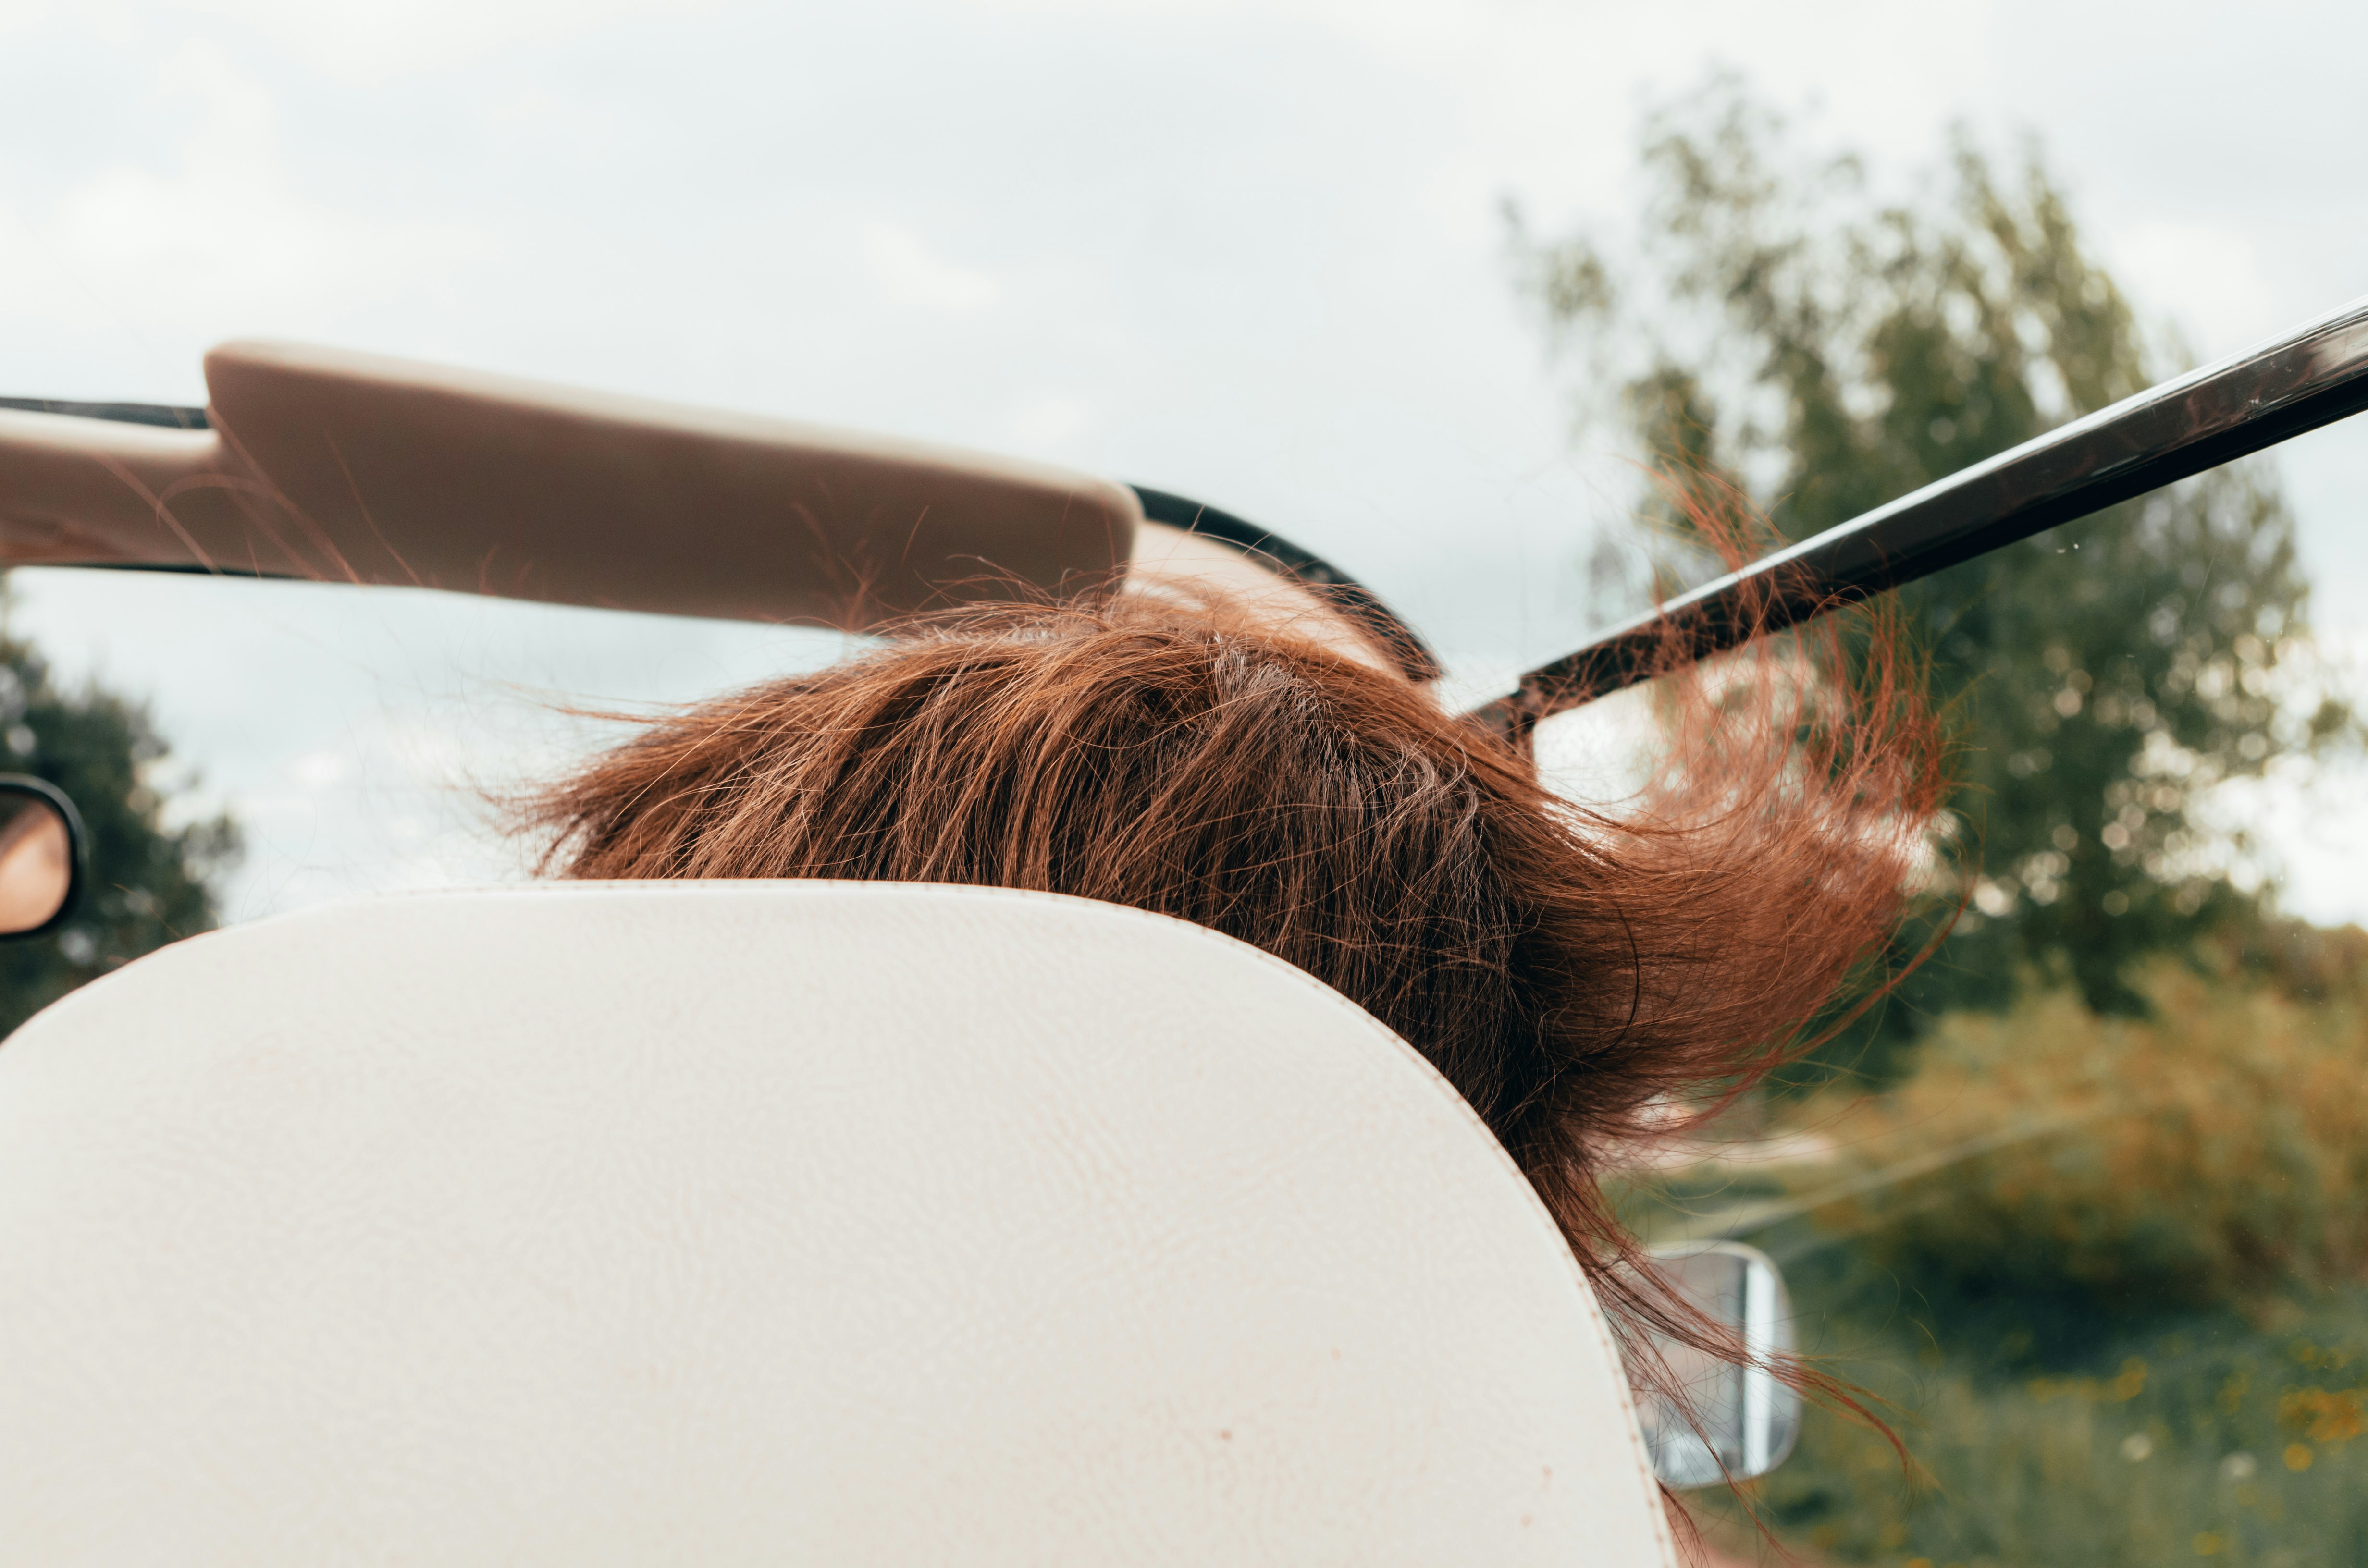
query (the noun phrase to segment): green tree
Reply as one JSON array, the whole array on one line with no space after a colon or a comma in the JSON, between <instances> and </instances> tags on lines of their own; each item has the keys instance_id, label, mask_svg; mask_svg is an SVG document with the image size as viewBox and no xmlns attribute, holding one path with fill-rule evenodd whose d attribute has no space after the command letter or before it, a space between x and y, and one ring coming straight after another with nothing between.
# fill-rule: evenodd
<instances>
[{"instance_id":1,"label":"green tree","mask_svg":"<svg viewBox=\"0 0 2368 1568\"><path fill-rule=\"evenodd\" d=\"M77 804L88 833L89 860L82 901L71 922L55 935L0 945L0 1035L65 993L165 943L212 927L218 915L210 881L233 863L240 846L234 824L225 815L171 829L164 824L165 801L154 782L167 752L142 709L95 687L73 693L58 689L40 654L23 642L0 634L0 768L39 776L65 791Z\"/></svg>"},{"instance_id":2,"label":"green tree","mask_svg":"<svg viewBox=\"0 0 2368 1568\"><path fill-rule=\"evenodd\" d=\"M1780 535L1802 539L2137 391L2159 378L2125 296L2082 243L2063 193L2034 153L2009 180L1964 136L1918 201L1877 202L1860 159L1800 160L1782 119L1727 78L1647 119L1637 275L1624 278L1586 233L1537 244L1516 229L1531 288L1563 344L1588 347L1599 378L1622 387L1621 415L1656 462L1732 479L1760 499ZM2138 956L2184 945L2212 923L2258 908L2246 867L2256 846L2207 819L2213 787L2322 746L2350 721L2314 687L2292 520L2271 469L2258 462L2225 468L1936 575L1902 596L1961 744L1953 809L1964 916L1875 1028L1870 1070L1941 1009L2003 1006L2027 977L2071 983L2097 1012L2142 1011L2130 975Z\"/></svg>"}]
</instances>

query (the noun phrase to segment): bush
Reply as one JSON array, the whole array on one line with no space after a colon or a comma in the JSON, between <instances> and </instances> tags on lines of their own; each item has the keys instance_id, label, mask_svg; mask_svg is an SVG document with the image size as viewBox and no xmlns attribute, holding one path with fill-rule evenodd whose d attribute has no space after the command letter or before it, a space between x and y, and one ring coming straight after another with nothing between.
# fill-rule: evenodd
<instances>
[{"instance_id":1,"label":"bush","mask_svg":"<svg viewBox=\"0 0 2368 1568\"><path fill-rule=\"evenodd\" d=\"M2358 1278L2368 1263L2368 1017L2355 1000L2360 987L2314 975L2315 1006L2273 985L2244 985L2164 965L2141 981L2154 1015L2145 1020L2098 1017L2067 993L2030 997L2004 1016L1953 1015L1938 1024L1908 1081L1837 1119L1855 1165L1904 1174L1827 1214L1864 1235L1872 1256L1908 1277L1987 1292L2076 1289L2137 1305L2256 1301L2287 1284L2325 1285Z\"/></svg>"}]
</instances>

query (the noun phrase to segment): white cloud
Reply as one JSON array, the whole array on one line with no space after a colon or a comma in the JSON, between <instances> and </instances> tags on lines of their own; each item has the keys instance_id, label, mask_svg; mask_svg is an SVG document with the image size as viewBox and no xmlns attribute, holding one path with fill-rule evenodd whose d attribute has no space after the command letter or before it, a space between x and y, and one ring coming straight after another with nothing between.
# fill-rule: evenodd
<instances>
[{"instance_id":1,"label":"white cloud","mask_svg":"<svg viewBox=\"0 0 2368 1568\"><path fill-rule=\"evenodd\" d=\"M216 330L289 329L395 290L433 284L484 243L469 229L448 223L375 219L310 199L290 187L279 153L275 109L271 97L213 44L192 41L155 68L159 96L190 101L192 130L165 165L122 164L93 171L40 211L0 190L0 312L89 323L151 322L211 325Z\"/></svg>"},{"instance_id":2,"label":"white cloud","mask_svg":"<svg viewBox=\"0 0 2368 1568\"><path fill-rule=\"evenodd\" d=\"M1008 424L1015 441L1031 448L1055 447L1074 437L1087 426L1089 415L1087 406L1076 399L1056 395L1033 400L1015 410Z\"/></svg>"},{"instance_id":3,"label":"white cloud","mask_svg":"<svg viewBox=\"0 0 2368 1568\"><path fill-rule=\"evenodd\" d=\"M875 222L861 230L862 249L882 290L895 302L952 312L972 311L993 301L1000 291L995 279L936 257L910 232Z\"/></svg>"},{"instance_id":4,"label":"white cloud","mask_svg":"<svg viewBox=\"0 0 2368 1568\"><path fill-rule=\"evenodd\" d=\"M292 763L291 770L298 783L310 790L333 785L344 778L347 770L347 759L335 752L322 751L302 755Z\"/></svg>"},{"instance_id":5,"label":"white cloud","mask_svg":"<svg viewBox=\"0 0 2368 1568\"><path fill-rule=\"evenodd\" d=\"M2280 320L2255 247L2247 234L2231 229L2185 222L2157 221L2142 223L2112 237L2108 244L2124 281L2135 289L2141 309L2169 312L2181 326L2197 335L2196 347L2208 358L2233 352L2291 324Z\"/></svg>"},{"instance_id":6,"label":"white cloud","mask_svg":"<svg viewBox=\"0 0 2368 1568\"><path fill-rule=\"evenodd\" d=\"M185 9L237 22L287 48L318 71L344 80L376 81L423 70L445 68L513 44L548 44L635 15L687 15L710 8L700 0L183 0Z\"/></svg>"}]
</instances>

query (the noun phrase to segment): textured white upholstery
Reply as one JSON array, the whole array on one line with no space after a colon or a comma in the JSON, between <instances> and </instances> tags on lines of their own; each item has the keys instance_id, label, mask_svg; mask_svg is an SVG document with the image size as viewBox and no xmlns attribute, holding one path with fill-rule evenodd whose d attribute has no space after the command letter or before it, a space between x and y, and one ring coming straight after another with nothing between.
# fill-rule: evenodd
<instances>
[{"instance_id":1,"label":"textured white upholstery","mask_svg":"<svg viewBox=\"0 0 2368 1568\"><path fill-rule=\"evenodd\" d=\"M1534 1197L1467 1107L1403 1043L1337 994L1266 955L1186 924L1087 902L985 890L822 883L640 883L392 898L299 915L176 944L65 999L0 1048L0 1561L11 1565L619 1564L1666 1564L1671 1552L1612 1350L1583 1279Z\"/></svg>"}]
</instances>

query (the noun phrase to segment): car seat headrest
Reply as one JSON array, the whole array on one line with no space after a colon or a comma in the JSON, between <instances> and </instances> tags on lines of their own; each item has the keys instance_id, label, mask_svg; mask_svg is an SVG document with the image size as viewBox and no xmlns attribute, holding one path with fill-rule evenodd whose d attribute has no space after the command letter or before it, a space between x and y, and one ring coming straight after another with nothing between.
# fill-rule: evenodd
<instances>
[{"instance_id":1,"label":"car seat headrest","mask_svg":"<svg viewBox=\"0 0 2368 1568\"><path fill-rule=\"evenodd\" d=\"M1671 1547L1611 1343L1578 1267L1533 1193L1472 1111L1417 1053L1343 997L1271 957L1184 922L1053 895L932 886L758 882L597 884L390 898L303 913L177 943L65 998L0 1048L0 1533L14 1562L78 1563L549 1562L1664 1564Z\"/></svg>"}]
</instances>

